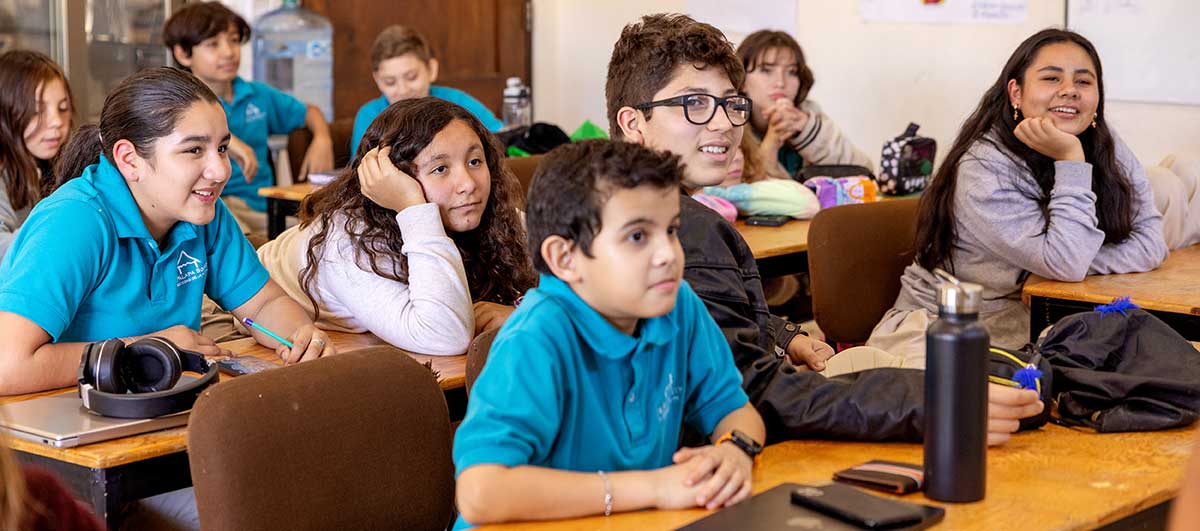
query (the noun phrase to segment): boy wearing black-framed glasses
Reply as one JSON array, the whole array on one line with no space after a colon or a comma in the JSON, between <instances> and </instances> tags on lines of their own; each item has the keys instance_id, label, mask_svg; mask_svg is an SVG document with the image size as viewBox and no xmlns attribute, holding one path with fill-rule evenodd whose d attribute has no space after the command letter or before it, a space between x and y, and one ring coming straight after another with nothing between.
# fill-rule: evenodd
<instances>
[{"instance_id":1,"label":"boy wearing black-framed glasses","mask_svg":"<svg viewBox=\"0 0 1200 531\"><path fill-rule=\"evenodd\" d=\"M730 343L735 363L742 372L744 389L766 424L768 442L817 437L865 440L921 440L923 433L923 372L915 369L875 369L828 378L806 369L822 370L834 351L827 344L804 336L797 325L770 314L762 291L761 278L751 251L733 225L686 195L681 198L679 239L685 254L684 278L702 300ZM679 14L657 14L625 27L614 47L605 88L611 137L678 154L685 166L682 185L686 193L723 181L746 122L738 97L745 77L744 67L719 29ZM1016 402L997 385L989 384L989 429L1002 440L1019 426L1017 420L1036 413L1028 403ZM743 110L748 117L752 103Z\"/></svg>"},{"instance_id":2,"label":"boy wearing black-framed glasses","mask_svg":"<svg viewBox=\"0 0 1200 531\"><path fill-rule=\"evenodd\" d=\"M614 47L608 70L606 94L611 137L678 154L684 166L683 189L688 193L724 180L754 104L738 91L746 74L730 43L718 29L680 14L657 14L625 27ZM798 326L769 313L756 263L748 246L730 222L685 195L681 200L680 240L686 255L684 274L729 340L737 366L743 371L745 389L774 432L767 435L776 440L798 437L803 431L778 414L809 398L789 392L784 396L768 396L776 371L794 375L796 366L821 370L834 351L827 344L803 335ZM763 401L782 401L780 409Z\"/></svg>"}]
</instances>

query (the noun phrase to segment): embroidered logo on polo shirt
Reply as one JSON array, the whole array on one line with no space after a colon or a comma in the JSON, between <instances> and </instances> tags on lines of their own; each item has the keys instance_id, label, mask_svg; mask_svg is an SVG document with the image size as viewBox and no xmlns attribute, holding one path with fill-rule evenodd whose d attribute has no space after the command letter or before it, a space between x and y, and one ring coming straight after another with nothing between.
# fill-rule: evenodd
<instances>
[{"instance_id":1,"label":"embroidered logo on polo shirt","mask_svg":"<svg viewBox=\"0 0 1200 531\"><path fill-rule=\"evenodd\" d=\"M667 382L663 392L663 400L657 408L657 414L660 421L665 421L669 412L670 412L672 403L679 402L683 394L683 388L674 382L673 375L669 373Z\"/></svg>"},{"instance_id":2,"label":"embroidered logo on polo shirt","mask_svg":"<svg viewBox=\"0 0 1200 531\"><path fill-rule=\"evenodd\" d=\"M177 287L180 287L191 282L204 278L208 268L206 264L202 264L198 259L181 250L177 263L177 269L178 273L177 282Z\"/></svg>"},{"instance_id":3,"label":"embroidered logo on polo shirt","mask_svg":"<svg viewBox=\"0 0 1200 531\"><path fill-rule=\"evenodd\" d=\"M245 115L245 122L251 122L265 119L265 114L262 110L252 103L247 103Z\"/></svg>"}]
</instances>

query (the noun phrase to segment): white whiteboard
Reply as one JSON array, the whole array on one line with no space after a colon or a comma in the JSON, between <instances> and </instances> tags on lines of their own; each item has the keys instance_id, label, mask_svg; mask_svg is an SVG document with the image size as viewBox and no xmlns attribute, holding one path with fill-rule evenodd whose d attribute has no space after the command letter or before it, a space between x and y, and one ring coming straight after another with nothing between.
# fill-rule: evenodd
<instances>
[{"instance_id":1,"label":"white whiteboard","mask_svg":"<svg viewBox=\"0 0 1200 531\"><path fill-rule=\"evenodd\" d=\"M1068 0L1067 27L1084 35L1096 46L1104 67L1106 98L1112 100L1200 105L1200 38L1196 34L1200 21L1200 0Z\"/></svg>"}]
</instances>

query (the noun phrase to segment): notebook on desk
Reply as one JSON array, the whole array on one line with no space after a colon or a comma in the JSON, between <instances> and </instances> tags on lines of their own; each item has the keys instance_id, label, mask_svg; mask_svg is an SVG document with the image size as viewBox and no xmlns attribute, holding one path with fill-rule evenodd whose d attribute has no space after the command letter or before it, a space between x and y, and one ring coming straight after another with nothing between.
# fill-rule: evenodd
<instances>
[{"instance_id":1,"label":"notebook on desk","mask_svg":"<svg viewBox=\"0 0 1200 531\"><path fill-rule=\"evenodd\" d=\"M66 448L186 425L188 421L190 411L149 419L128 419L104 417L90 412L83 407L81 399L74 393L64 393L4 405L0 410L0 428L8 435L59 448Z\"/></svg>"}]
</instances>

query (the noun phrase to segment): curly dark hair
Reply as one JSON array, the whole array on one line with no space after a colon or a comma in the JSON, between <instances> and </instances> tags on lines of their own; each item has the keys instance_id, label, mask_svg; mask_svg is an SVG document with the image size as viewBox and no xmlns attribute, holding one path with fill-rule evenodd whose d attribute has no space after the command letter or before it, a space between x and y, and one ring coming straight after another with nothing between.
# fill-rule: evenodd
<instances>
[{"instance_id":1,"label":"curly dark hair","mask_svg":"<svg viewBox=\"0 0 1200 531\"><path fill-rule=\"evenodd\" d=\"M736 89L741 90L745 76L745 71L731 44L719 29L681 14L655 14L642 17L641 21L625 26L614 47L608 67L605 91L610 134L613 139L620 141L623 137L617 118L618 111L624 107L630 107L651 101L654 94L671 82L677 66L689 63L699 69L714 67L722 70ZM645 109L644 114L649 120L652 109Z\"/></svg>"},{"instance_id":2,"label":"curly dark hair","mask_svg":"<svg viewBox=\"0 0 1200 531\"><path fill-rule=\"evenodd\" d=\"M466 123L480 139L491 180L491 193L478 227L468 232L450 234L462 255L473 300L512 305L536 280L525 247L525 236L518 212L523 205L517 180L504 164L499 142L470 112L455 104L433 97L401 100L385 109L367 129L351 164L333 182L310 195L302 202L299 212L302 228L317 223L307 251L307 264L299 271L302 288L319 313L313 289L322 253L335 217L340 214L346 217L339 230L346 231L354 245L356 264L369 263L372 272L381 277L404 283L408 283L408 263L401 251L404 242L395 220L396 212L378 205L362 194L356 169L366 153L376 147L391 146L390 160L402 171L415 175L414 160L443 128L456 119Z\"/></svg>"},{"instance_id":3,"label":"curly dark hair","mask_svg":"<svg viewBox=\"0 0 1200 531\"><path fill-rule=\"evenodd\" d=\"M1014 131L1019 122L1011 110L1007 88L1010 79L1023 86L1027 71L1044 45L1070 42L1084 49L1095 66L1099 100L1094 125L1078 135L1085 153L1085 160L1093 165L1092 189L1096 196L1096 211L1099 229L1105 233L1105 245L1126 240L1133 230L1134 193L1131 178L1117 161L1115 140L1106 120L1103 73L1099 56L1091 42L1078 33L1059 29L1045 29L1029 37L1014 50L995 82L983 95L977 107L965 122L947 155L920 199L915 245L916 261L929 271L938 266L953 271L952 256L958 240L954 200L958 167L975 142L985 142L1012 155L1014 163L1028 170L1027 182L1019 183L1025 196L1039 205L1045 224L1043 232L1048 228L1050 195L1055 181L1054 160L1034 150L1016 137Z\"/></svg>"}]
</instances>

